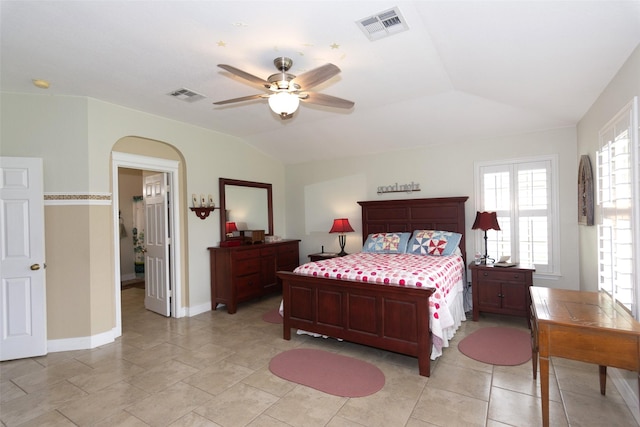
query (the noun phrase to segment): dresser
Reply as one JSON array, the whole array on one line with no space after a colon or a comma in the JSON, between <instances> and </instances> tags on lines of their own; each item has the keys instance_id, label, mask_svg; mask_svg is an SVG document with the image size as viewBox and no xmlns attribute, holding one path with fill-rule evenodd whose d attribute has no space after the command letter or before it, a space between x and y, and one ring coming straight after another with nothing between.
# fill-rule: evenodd
<instances>
[{"instance_id":1,"label":"dresser","mask_svg":"<svg viewBox=\"0 0 640 427\"><path fill-rule=\"evenodd\" d=\"M293 271L299 264L299 240L283 240L278 242L226 247L209 247L212 309L216 309L218 304L226 304L228 313L232 314L236 312L238 303L254 299L269 294L281 291L281 285L276 275L276 271Z\"/></svg>"},{"instance_id":2,"label":"dresser","mask_svg":"<svg viewBox=\"0 0 640 427\"><path fill-rule=\"evenodd\" d=\"M510 267L496 267L492 265L471 264L470 268L472 276L473 316L474 321L478 320L480 312L487 312L519 316L529 320L530 297L529 288L532 284L534 268L529 266L521 265Z\"/></svg>"}]
</instances>

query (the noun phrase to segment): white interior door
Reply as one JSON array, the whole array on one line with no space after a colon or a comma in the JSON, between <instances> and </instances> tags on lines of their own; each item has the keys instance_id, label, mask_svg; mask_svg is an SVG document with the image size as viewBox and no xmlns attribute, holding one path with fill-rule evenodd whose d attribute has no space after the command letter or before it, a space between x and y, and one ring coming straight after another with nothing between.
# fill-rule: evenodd
<instances>
[{"instance_id":1,"label":"white interior door","mask_svg":"<svg viewBox=\"0 0 640 427\"><path fill-rule=\"evenodd\" d=\"M0 323L0 360L8 360L43 355L47 353L45 276L43 176L42 171L42 158L24 158L0 157L0 240L1 244Z\"/></svg>"},{"instance_id":2,"label":"white interior door","mask_svg":"<svg viewBox=\"0 0 640 427\"><path fill-rule=\"evenodd\" d=\"M144 176L144 192L146 228L145 233L145 288L146 292L145 299L145 307L150 310L166 316L170 316L170 279L168 258L170 243L167 216L168 216L167 197L168 186L166 182L167 178L165 173Z\"/></svg>"}]
</instances>

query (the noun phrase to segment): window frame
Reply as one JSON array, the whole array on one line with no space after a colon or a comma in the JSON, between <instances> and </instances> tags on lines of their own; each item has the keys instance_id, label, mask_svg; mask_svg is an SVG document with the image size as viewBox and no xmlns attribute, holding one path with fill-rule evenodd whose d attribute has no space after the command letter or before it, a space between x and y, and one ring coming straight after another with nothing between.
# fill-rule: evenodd
<instances>
[{"instance_id":1,"label":"window frame","mask_svg":"<svg viewBox=\"0 0 640 427\"><path fill-rule=\"evenodd\" d=\"M602 152L607 145L609 153L611 149L611 143L617 139L616 127L622 121L625 116L628 121L628 145L629 183L631 187L628 192L631 202L628 209L628 223L630 227L631 251L630 265L631 298L629 310L634 318L640 318L640 260L638 256L640 249L640 161L639 153L640 143L638 136L638 97L636 96L608 121L600 130L598 134L598 146L596 152L596 192L597 260L598 290L609 293L615 300L625 307L624 301L617 299L617 293L611 277L616 273L618 264L614 262L614 252L615 242L604 239L603 235L610 229L605 226L605 218L620 219L625 215L604 215L608 211L619 211L614 207L606 206L602 198L604 191L609 195L611 191L603 190L602 184L603 178L601 172L603 168L601 160L604 156ZM600 262L607 253L602 247L604 243L609 243L609 265L612 269L606 270L607 265ZM611 181L612 174L608 173L606 190L614 187ZM611 282L611 288L602 283L604 276L610 277ZM606 166L606 171L611 171L611 164L609 161ZM623 196L614 200L624 200ZM607 198L607 202L611 203L611 199Z\"/></svg>"},{"instance_id":2,"label":"window frame","mask_svg":"<svg viewBox=\"0 0 640 427\"><path fill-rule=\"evenodd\" d=\"M548 182L548 201L550 205L547 217L550 221L547 225L549 239L547 243L548 263L545 268L536 267L536 276L548 276L553 279L561 276L560 249L560 228L559 183L558 158L556 154L488 161L474 162L476 212L485 210L483 182L483 175L492 169L505 168L509 170L510 178L521 170L526 170L525 165L533 165L537 163L548 164L547 170L550 176L546 178ZM512 178L509 184L510 204L508 212L511 219L510 241L511 249L511 255L515 260L519 262L519 241L515 241L515 236L519 234L512 231L518 226L519 210L515 198L517 193L514 187L515 183ZM474 239L476 250L484 254L484 234L479 230L474 230ZM492 254L498 257L502 254Z\"/></svg>"}]
</instances>

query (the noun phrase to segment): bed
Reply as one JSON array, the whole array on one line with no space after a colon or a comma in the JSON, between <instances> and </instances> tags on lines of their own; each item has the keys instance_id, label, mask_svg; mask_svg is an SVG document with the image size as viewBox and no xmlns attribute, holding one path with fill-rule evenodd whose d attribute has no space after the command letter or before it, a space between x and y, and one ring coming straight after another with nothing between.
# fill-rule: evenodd
<instances>
[{"instance_id":1,"label":"bed","mask_svg":"<svg viewBox=\"0 0 640 427\"><path fill-rule=\"evenodd\" d=\"M432 315L430 301L437 289L429 286L404 286L398 284L330 277L292 272L277 272L283 287L283 338L290 341L292 327L308 333L331 337L412 356L418 359L419 375L430 376L430 361L439 355L434 352L431 330ZM445 198L414 199L358 202L362 209L362 236L364 245L369 235L378 233L409 232L416 230L443 230L460 234L459 248L461 261L464 267L466 250L464 205L468 197L449 197ZM456 301L449 301L458 308L454 310L455 324L464 319L462 281L451 294ZM443 333L444 347L457 328L454 324Z\"/></svg>"}]
</instances>

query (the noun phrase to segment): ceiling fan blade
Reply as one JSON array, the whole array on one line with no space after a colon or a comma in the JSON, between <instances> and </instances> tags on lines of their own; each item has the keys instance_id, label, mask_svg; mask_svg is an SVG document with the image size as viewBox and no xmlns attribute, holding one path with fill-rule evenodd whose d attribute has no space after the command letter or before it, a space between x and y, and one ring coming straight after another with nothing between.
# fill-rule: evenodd
<instances>
[{"instance_id":1,"label":"ceiling fan blade","mask_svg":"<svg viewBox=\"0 0 640 427\"><path fill-rule=\"evenodd\" d=\"M225 64L218 64L218 68L219 67L229 72L250 82L263 87L269 88L271 84L266 80L263 79L241 70L235 67Z\"/></svg>"},{"instance_id":2,"label":"ceiling fan blade","mask_svg":"<svg viewBox=\"0 0 640 427\"><path fill-rule=\"evenodd\" d=\"M328 63L299 75L292 81L301 87L301 90L306 90L318 85L340 73L340 69L336 65Z\"/></svg>"},{"instance_id":3,"label":"ceiling fan blade","mask_svg":"<svg viewBox=\"0 0 640 427\"><path fill-rule=\"evenodd\" d=\"M255 94L257 95L252 95L236 98L220 101L215 102L212 104L217 105L223 105L231 103L246 101L254 99L267 97L270 95L264 94Z\"/></svg>"},{"instance_id":4,"label":"ceiling fan blade","mask_svg":"<svg viewBox=\"0 0 640 427\"><path fill-rule=\"evenodd\" d=\"M348 109L353 107L356 104L352 101L321 93L309 92L300 95L301 102L302 101L314 104L321 105L338 108L343 108Z\"/></svg>"}]
</instances>

